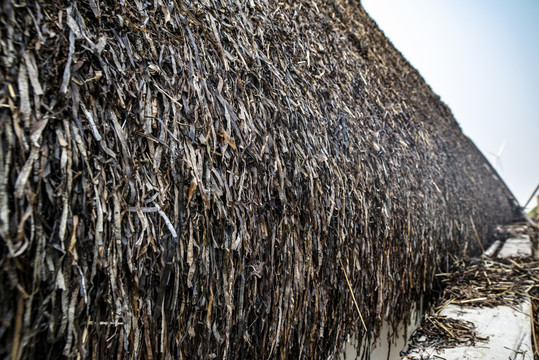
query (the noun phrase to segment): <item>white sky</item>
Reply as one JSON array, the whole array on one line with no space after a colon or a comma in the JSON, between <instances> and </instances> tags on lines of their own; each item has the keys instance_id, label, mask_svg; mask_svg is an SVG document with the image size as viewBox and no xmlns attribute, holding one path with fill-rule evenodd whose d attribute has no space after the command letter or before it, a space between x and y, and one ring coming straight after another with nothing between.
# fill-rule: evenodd
<instances>
[{"instance_id":1,"label":"white sky","mask_svg":"<svg viewBox=\"0 0 539 360\"><path fill-rule=\"evenodd\" d=\"M511 1L489 0L362 0L362 5L396 47L422 75L427 82L450 108L463 130L493 164L523 206L539 181L539 0L515 0ZM504 143L503 150L497 162L494 155L500 151ZM531 206L535 206L536 201L532 199Z\"/></svg>"}]
</instances>

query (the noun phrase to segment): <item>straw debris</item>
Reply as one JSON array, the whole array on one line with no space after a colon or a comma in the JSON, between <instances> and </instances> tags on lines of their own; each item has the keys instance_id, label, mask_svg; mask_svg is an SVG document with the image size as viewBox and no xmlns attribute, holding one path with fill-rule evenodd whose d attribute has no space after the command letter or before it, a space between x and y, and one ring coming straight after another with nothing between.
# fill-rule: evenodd
<instances>
[{"instance_id":1,"label":"straw debris","mask_svg":"<svg viewBox=\"0 0 539 360\"><path fill-rule=\"evenodd\" d=\"M505 259L473 258L466 260L460 260L455 263L454 271L446 274L439 274L445 287L442 296L442 301L450 301L454 304L478 307L486 306L490 307L504 305L519 304L527 295L539 294L539 261L532 259Z\"/></svg>"},{"instance_id":2,"label":"straw debris","mask_svg":"<svg viewBox=\"0 0 539 360\"><path fill-rule=\"evenodd\" d=\"M504 305L509 306L517 305L527 298L531 299L532 339L534 346L534 358L539 359L538 349L539 317L537 312L539 308L539 262L534 258L520 258L496 259L484 256L480 258L462 258L455 260L449 272L436 274L444 288L437 303L441 305L433 308L432 315L426 315L421 325L411 337L409 348L415 350L426 347L432 347L435 351L460 345L473 346L475 342L485 340L476 336L473 324L465 324L461 320L449 319L450 323L446 324L441 322L447 318L439 315L442 310L450 304L468 307L492 307ZM530 236L533 242L537 243L537 232L531 227L517 225L513 226L498 226L494 238L504 240L509 237Z\"/></svg>"},{"instance_id":3,"label":"straw debris","mask_svg":"<svg viewBox=\"0 0 539 360\"><path fill-rule=\"evenodd\" d=\"M437 351L446 348L452 348L458 346L475 346L477 342L484 342L489 339L478 336L475 330L475 325L471 322L467 321L434 314L423 318L420 327L417 328L411 336L410 340L414 347L428 347Z\"/></svg>"}]
</instances>

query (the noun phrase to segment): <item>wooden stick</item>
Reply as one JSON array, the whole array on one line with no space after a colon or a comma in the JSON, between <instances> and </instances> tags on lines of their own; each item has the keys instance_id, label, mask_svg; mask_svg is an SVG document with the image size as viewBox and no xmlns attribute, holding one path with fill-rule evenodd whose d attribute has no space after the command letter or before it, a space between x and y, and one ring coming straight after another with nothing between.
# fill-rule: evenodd
<instances>
[{"instance_id":1,"label":"wooden stick","mask_svg":"<svg viewBox=\"0 0 539 360\"><path fill-rule=\"evenodd\" d=\"M474 224L472 217L470 215L470 219L475 235L475 236L478 242L483 254L485 251L485 250L481 242L481 240Z\"/></svg>"},{"instance_id":2,"label":"wooden stick","mask_svg":"<svg viewBox=\"0 0 539 360\"><path fill-rule=\"evenodd\" d=\"M17 306L15 324L12 347L11 358L13 360L19 360L22 354L22 350L20 347L21 334L24 310L24 294L19 294L18 302Z\"/></svg>"},{"instance_id":3,"label":"wooden stick","mask_svg":"<svg viewBox=\"0 0 539 360\"><path fill-rule=\"evenodd\" d=\"M435 327L440 328L440 327L449 334L450 334L451 337L456 338L456 336L446 327L441 323L435 320L434 321L429 317L426 318L435 326Z\"/></svg>"},{"instance_id":4,"label":"wooden stick","mask_svg":"<svg viewBox=\"0 0 539 360\"><path fill-rule=\"evenodd\" d=\"M346 279L350 292L361 321L366 332L367 330L367 328L361 313L357 302L354 295L351 285L345 270L342 262L340 258L339 260L340 264Z\"/></svg>"},{"instance_id":5,"label":"wooden stick","mask_svg":"<svg viewBox=\"0 0 539 360\"><path fill-rule=\"evenodd\" d=\"M533 302L534 301L530 300L530 314L532 322L532 327L531 325L532 330L532 334L534 345L534 352L535 354L539 354L539 352L536 334L535 329L536 322L534 316L533 306Z\"/></svg>"},{"instance_id":6,"label":"wooden stick","mask_svg":"<svg viewBox=\"0 0 539 360\"><path fill-rule=\"evenodd\" d=\"M461 304L474 302L483 301L489 299L486 297L481 297L479 298L471 299L459 301L456 301L456 303Z\"/></svg>"},{"instance_id":7,"label":"wooden stick","mask_svg":"<svg viewBox=\"0 0 539 360\"><path fill-rule=\"evenodd\" d=\"M436 312L435 316L438 316L443 309L456 300L456 298L452 298L452 299L448 301Z\"/></svg>"},{"instance_id":8,"label":"wooden stick","mask_svg":"<svg viewBox=\"0 0 539 360\"><path fill-rule=\"evenodd\" d=\"M525 209L530 202L533 198L535 194L539 189L539 184L538 184L528 200L522 208L523 209Z\"/></svg>"}]
</instances>

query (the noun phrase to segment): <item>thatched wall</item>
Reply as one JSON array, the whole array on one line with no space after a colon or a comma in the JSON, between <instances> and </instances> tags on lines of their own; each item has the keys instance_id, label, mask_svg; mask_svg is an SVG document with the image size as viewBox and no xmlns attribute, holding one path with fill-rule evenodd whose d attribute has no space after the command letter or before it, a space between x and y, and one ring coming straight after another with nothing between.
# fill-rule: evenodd
<instances>
[{"instance_id":1,"label":"thatched wall","mask_svg":"<svg viewBox=\"0 0 539 360\"><path fill-rule=\"evenodd\" d=\"M383 318L395 321L406 317L412 302L431 288L436 270L453 254L477 251L494 224L511 220L510 193L457 125L449 110L389 42L356 1L157 0L153 1L5 1L1 4L0 173L0 266L0 354L26 358L162 358L326 358L340 348L348 334L376 336ZM356 310L350 288L359 304Z\"/></svg>"}]
</instances>

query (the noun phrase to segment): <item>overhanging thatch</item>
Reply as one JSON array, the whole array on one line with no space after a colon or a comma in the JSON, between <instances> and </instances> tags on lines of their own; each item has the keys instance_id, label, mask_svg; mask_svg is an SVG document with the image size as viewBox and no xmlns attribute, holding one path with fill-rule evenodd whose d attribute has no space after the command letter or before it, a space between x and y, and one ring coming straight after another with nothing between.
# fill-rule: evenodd
<instances>
[{"instance_id":1,"label":"overhanging thatch","mask_svg":"<svg viewBox=\"0 0 539 360\"><path fill-rule=\"evenodd\" d=\"M370 337L378 332L384 316L393 321L406 318L412 302L431 288L435 271L450 255L476 251L494 225L512 219L511 195L472 143L463 135L449 110L393 47L356 1L240 1L234 0L76 1L69 5L56 1L20 2L4 1L1 8L0 219L2 281L0 287L0 353L29 358L66 356L88 358L218 358L327 357L340 349L347 334L366 335L346 281L348 277Z\"/></svg>"}]
</instances>

